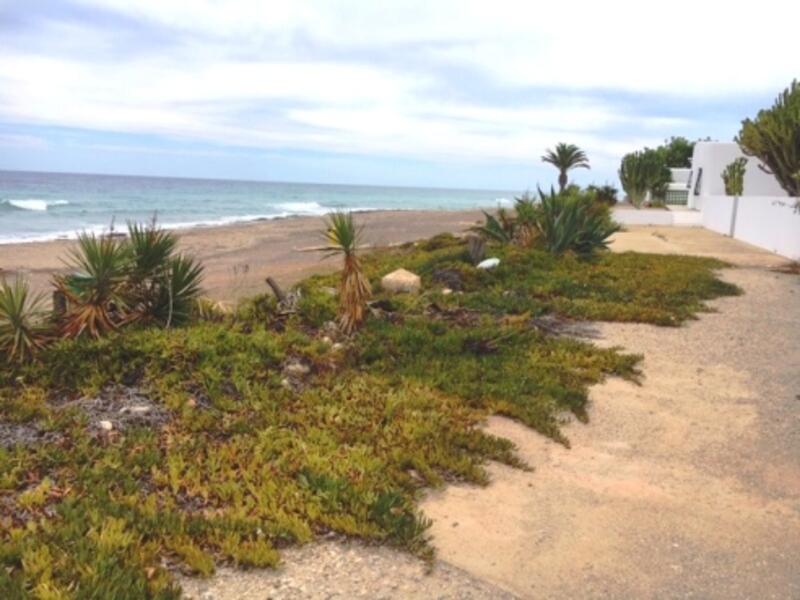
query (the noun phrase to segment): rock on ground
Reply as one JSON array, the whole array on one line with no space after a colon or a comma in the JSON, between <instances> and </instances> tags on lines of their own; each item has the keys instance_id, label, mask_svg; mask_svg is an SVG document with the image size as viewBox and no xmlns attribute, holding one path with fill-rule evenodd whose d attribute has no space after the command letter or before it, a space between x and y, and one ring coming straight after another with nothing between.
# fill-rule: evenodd
<instances>
[{"instance_id":1,"label":"rock on ground","mask_svg":"<svg viewBox=\"0 0 800 600\"><path fill-rule=\"evenodd\" d=\"M405 269L400 268L384 276L381 280L381 287L387 291L397 293L407 293L420 291L421 286L421 280L419 276Z\"/></svg>"}]
</instances>

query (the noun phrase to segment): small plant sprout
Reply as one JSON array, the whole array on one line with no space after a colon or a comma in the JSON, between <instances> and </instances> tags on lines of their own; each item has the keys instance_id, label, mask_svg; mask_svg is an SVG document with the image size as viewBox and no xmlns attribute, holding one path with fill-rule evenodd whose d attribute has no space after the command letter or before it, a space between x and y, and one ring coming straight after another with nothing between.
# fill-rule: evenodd
<instances>
[{"instance_id":1,"label":"small plant sprout","mask_svg":"<svg viewBox=\"0 0 800 600\"><path fill-rule=\"evenodd\" d=\"M361 236L361 229L356 227L353 220L352 213L334 212L327 219L327 227L323 234L328 244L324 251L330 256L342 254L344 261L340 282L339 297L339 319L341 328L345 333L349 334L356 330L364 320L366 315L366 304L371 296L371 290L369 282L363 272L359 258L356 254Z\"/></svg>"}]
</instances>

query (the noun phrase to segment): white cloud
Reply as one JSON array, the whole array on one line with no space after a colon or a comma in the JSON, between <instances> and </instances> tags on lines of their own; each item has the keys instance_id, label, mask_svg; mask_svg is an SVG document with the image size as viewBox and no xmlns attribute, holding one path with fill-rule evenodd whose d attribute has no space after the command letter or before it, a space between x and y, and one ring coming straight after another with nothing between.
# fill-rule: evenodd
<instances>
[{"instance_id":1,"label":"white cloud","mask_svg":"<svg viewBox=\"0 0 800 600\"><path fill-rule=\"evenodd\" d=\"M0 42L0 116L4 121L152 134L263 148L285 147L357 153L374 152L401 156L526 161L536 162L544 149L564 139L585 146L596 164L611 167L621 153L696 124L693 115L662 115L610 101L616 91L696 99L780 90L796 72L795 32L800 5L763 0L756 11L678 0L657 9L646 3L573 1L569 3L431 1L372 2L348 0L339 2L215 0L82 0L85 5L114 10L172 34L163 52L132 50L112 59L100 50L112 48L113 32L92 23L41 24L41 47L60 50L31 52ZM472 75L475 80L462 87L453 79Z\"/></svg>"}]
</instances>

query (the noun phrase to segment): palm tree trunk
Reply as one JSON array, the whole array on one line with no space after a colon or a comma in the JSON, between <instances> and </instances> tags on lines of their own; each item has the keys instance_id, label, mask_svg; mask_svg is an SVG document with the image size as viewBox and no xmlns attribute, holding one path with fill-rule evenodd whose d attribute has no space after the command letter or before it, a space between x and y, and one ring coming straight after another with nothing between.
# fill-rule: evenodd
<instances>
[{"instance_id":1,"label":"palm tree trunk","mask_svg":"<svg viewBox=\"0 0 800 600\"><path fill-rule=\"evenodd\" d=\"M558 183L559 181L560 192L564 192L565 189L568 181L568 179L566 171L562 170L560 173Z\"/></svg>"}]
</instances>

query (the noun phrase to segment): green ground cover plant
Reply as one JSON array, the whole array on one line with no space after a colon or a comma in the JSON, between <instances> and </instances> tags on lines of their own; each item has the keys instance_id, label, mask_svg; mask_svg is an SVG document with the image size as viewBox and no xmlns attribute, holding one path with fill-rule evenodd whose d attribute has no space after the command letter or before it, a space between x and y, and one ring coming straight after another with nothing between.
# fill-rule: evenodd
<instances>
[{"instance_id":1,"label":"green ground cover plant","mask_svg":"<svg viewBox=\"0 0 800 600\"><path fill-rule=\"evenodd\" d=\"M428 559L427 521L416 506L423 489L455 480L485 485L487 459L524 469L510 442L488 434L480 427L489 414L507 415L563 444L569 443L561 425L571 417L587 420L588 387L611 375L636 380L639 357L552 332L551 327L566 320L630 321L676 326L704 310L709 299L739 292L714 274L724 264L707 258L600 252L588 258L568 252L558 257L535 246L487 244L485 256L501 258L495 270L475 269L466 240L442 234L420 243L365 253L360 265L375 294L359 332L345 337L332 326L340 311L335 289L341 275L317 276L300 283L296 310L286 313L267 295L249 299L232 315L215 314L179 327L146 327L144 320L101 338L64 339L44 348L32 363L0 362L0 426L33 432L37 441L0 446L0 598L172 598L180 595L172 570L208 576L221 561L245 567L275 566L285 545L307 542L327 531L398 546ZM165 415L159 425L131 425L104 431L75 402L118 388L139 389ZM380 290L380 277L401 266L421 275L422 294L389 296Z\"/></svg>"}]
</instances>

